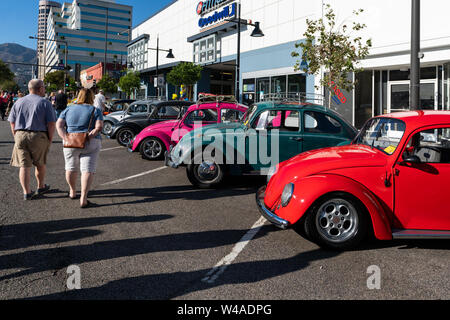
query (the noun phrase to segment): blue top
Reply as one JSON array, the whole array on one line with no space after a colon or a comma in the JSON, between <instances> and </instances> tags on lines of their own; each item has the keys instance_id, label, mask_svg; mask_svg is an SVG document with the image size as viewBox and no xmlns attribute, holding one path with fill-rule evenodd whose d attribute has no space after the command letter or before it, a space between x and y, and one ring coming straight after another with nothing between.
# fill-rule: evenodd
<instances>
[{"instance_id":1,"label":"blue top","mask_svg":"<svg viewBox=\"0 0 450 320\"><path fill-rule=\"evenodd\" d=\"M91 105L83 104L74 104L69 106L60 114L59 118L65 120L67 128L67 133L79 133L88 132L92 131L95 127L96 121L103 121L103 115L100 109L96 108ZM88 130L89 123L92 113L95 109L94 115L91 126ZM95 138L97 139L101 139L100 132Z\"/></svg>"},{"instance_id":2,"label":"blue top","mask_svg":"<svg viewBox=\"0 0 450 320\"><path fill-rule=\"evenodd\" d=\"M47 125L52 122L56 122L56 113L51 103L38 95L31 94L19 99L13 106L8 117L8 121L15 124L15 130L44 131L48 131Z\"/></svg>"}]
</instances>

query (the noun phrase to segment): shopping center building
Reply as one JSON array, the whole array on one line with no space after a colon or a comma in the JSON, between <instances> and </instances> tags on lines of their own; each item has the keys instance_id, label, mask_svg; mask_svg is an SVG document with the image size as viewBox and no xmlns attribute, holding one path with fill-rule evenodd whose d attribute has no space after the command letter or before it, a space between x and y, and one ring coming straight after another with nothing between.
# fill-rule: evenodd
<instances>
[{"instance_id":1,"label":"shopping center building","mask_svg":"<svg viewBox=\"0 0 450 320\"><path fill-rule=\"evenodd\" d=\"M135 69L141 73L143 81L142 94L156 96L155 83L159 86L159 94L170 98L175 91L174 87L165 82L165 75L176 65L183 61L194 62L203 66L202 78L195 87L195 93L235 94L237 53L238 49L237 24L231 20L238 18L237 10L241 4L241 19L252 24L259 21L264 37L252 37L253 26L242 25L240 47L241 58L239 84L242 101L247 104L258 102L267 94L306 92L320 94L324 93L320 85L320 75L314 76L293 69L297 59L290 55L295 49L295 43L302 41L307 19L317 19L322 18L324 1L318 0L210 0L178 0L171 3L145 21L133 28L132 39L128 46L128 55ZM357 82L354 91L344 93L345 98L332 100L332 107L358 127L375 115L409 109L409 80L411 21L411 0L383 1L368 0L362 1L350 1L326 0L336 12L338 23L351 23L354 10L361 8L365 10L356 20L368 26L359 34L365 39L371 38L373 45L367 58L360 62L364 72L348 75ZM421 61L421 104L424 109L449 109L450 47L450 32L445 23L450 4L446 0L422 1L421 16L421 50L423 54ZM173 51L174 59L167 58L165 49ZM156 62L156 48L160 48L158 64ZM159 81L154 81L158 72Z\"/></svg>"}]
</instances>

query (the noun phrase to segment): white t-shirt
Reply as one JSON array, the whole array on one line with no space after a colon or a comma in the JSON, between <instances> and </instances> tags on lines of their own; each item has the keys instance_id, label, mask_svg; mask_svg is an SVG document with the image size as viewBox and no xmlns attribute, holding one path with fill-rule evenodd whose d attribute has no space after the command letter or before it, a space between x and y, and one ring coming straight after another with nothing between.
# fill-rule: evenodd
<instances>
[{"instance_id":1,"label":"white t-shirt","mask_svg":"<svg viewBox=\"0 0 450 320\"><path fill-rule=\"evenodd\" d=\"M106 100L105 96L100 93L95 96L94 105L94 107L99 108L103 113L105 108L106 102Z\"/></svg>"}]
</instances>

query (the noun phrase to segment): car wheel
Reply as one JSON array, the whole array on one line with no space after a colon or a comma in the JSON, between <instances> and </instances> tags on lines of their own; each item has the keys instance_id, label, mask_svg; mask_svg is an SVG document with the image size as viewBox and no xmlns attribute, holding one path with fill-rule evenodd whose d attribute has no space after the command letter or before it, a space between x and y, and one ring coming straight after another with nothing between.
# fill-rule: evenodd
<instances>
[{"instance_id":1,"label":"car wheel","mask_svg":"<svg viewBox=\"0 0 450 320\"><path fill-rule=\"evenodd\" d=\"M212 188L216 187L222 183L224 178L224 169L223 165L219 165L211 161L204 161L200 164L189 164L186 169L188 178L191 183L195 186L199 188L204 189Z\"/></svg>"},{"instance_id":2,"label":"car wheel","mask_svg":"<svg viewBox=\"0 0 450 320\"><path fill-rule=\"evenodd\" d=\"M163 143L159 139L155 138L151 137L153 138L148 138L143 141L140 146L140 152L143 158L149 160L157 160L163 158L165 150L166 149Z\"/></svg>"},{"instance_id":3,"label":"car wheel","mask_svg":"<svg viewBox=\"0 0 450 320\"><path fill-rule=\"evenodd\" d=\"M304 224L304 231L312 241L324 247L332 249L345 250L351 249L357 246L364 238L367 234L369 221L367 215L365 207L361 204L359 200L348 194L344 193L333 193L321 199L315 203L306 217Z\"/></svg>"},{"instance_id":4,"label":"car wheel","mask_svg":"<svg viewBox=\"0 0 450 320\"><path fill-rule=\"evenodd\" d=\"M113 124L111 122L107 121L105 123L104 121L102 132L104 135L108 135L112 133Z\"/></svg>"},{"instance_id":5,"label":"car wheel","mask_svg":"<svg viewBox=\"0 0 450 320\"><path fill-rule=\"evenodd\" d=\"M127 128L124 128L120 130L119 131L117 134L117 140L120 145L124 146L128 146L129 143L133 140L134 136L135 135L133 131Z\"/></svg>"}]
</instances>

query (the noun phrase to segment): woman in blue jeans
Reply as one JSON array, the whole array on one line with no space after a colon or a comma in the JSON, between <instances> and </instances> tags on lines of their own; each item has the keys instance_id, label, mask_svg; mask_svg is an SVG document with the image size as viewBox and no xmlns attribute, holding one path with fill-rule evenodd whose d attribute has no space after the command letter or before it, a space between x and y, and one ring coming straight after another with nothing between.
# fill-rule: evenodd
<instances>
[{"instance_id":1,"label":"woman in blue jeans","mask_svg":"<svg viewBox=\"0 0 450 320\"><path fill-rule=\"evenodd\" d=\"M64 148L66 180L70 188L69 195L70 199L76 199L76 184L79 166L81 173L81 187L80 208L89 208L92 204L87 199L88 192L92 184L96 169L101 146L101 138L100 134L103 126L103 115L100 109L93 107L94 96L91 90L87 89L81 89L77 99L77 104L70 105L60 114L56 127L59 135L64 141L67 133L72 133L89 132L88 141L84 149ZM90 119L93 114L93 118L91 126L89 128Z\"/></svg>"}]
</instances>

